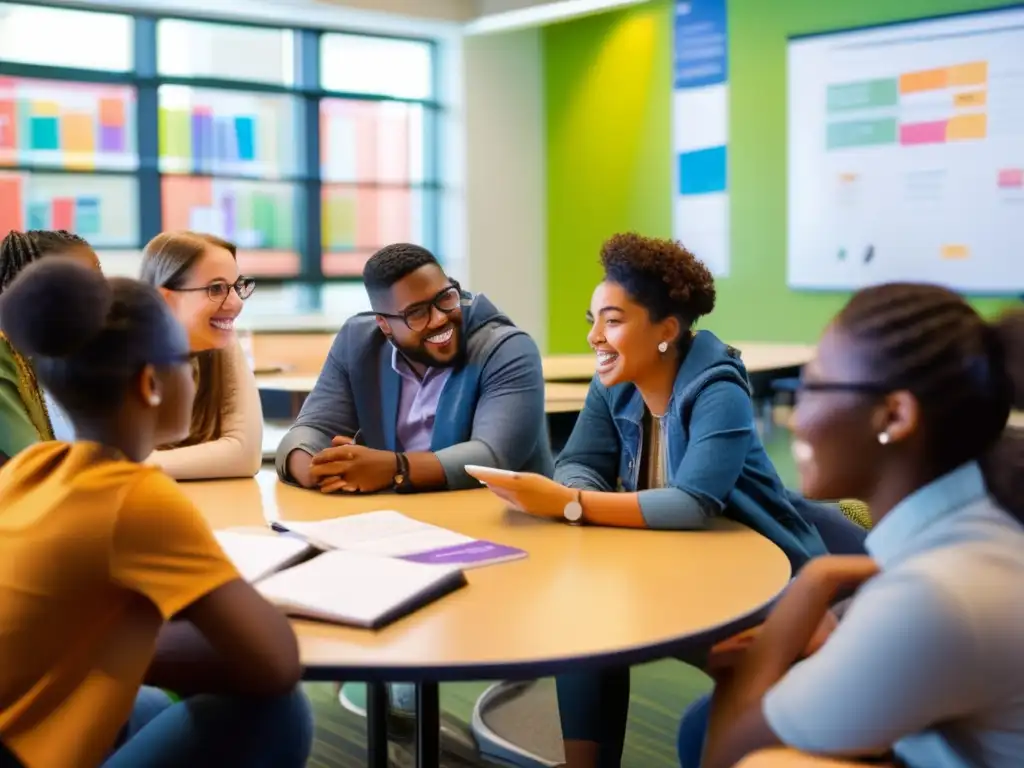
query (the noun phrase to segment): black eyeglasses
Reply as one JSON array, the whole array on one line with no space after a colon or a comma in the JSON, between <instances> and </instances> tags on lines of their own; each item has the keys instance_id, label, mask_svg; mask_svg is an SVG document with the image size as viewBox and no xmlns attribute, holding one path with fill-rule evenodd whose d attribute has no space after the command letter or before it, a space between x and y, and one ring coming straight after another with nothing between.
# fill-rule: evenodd
<instances>
[{"instance_id":1,"label":"black eyeglasses","mask_svg":"<svg viewBox=\"0 0 1024 768\"><path fill-rule=\"evenodd\" d=\"M437 294L434 298L428 301L413 304L405 308L401 313L393 314L373 311L358 313L365 316L376 316L402 320L412 332L420 332L426 329L429 324L433 307L448 316L462 305L462 292L458 282L453 280L451 285Z\"/></svg>"},{"instance_id":2,"label":"black eyeglasses","mask_svg":"<svg viewBox=\"0 0 1024 768\"><path fill-rule=\"evenodd\" d=\"M894 387L878 383L864 382L809 381L801 380L797 389L797 393L804 392L846 392L873 395L886 395L893 391Z\"/></svg>"},{"instance_id":3,"label":"black eyeglasses","mask_svg":"<svg viewBox=\"0 0 1024 768\"><path fill-rule=\"evenodd\" d=\"M231 290L234 289L241 300L244 301L250 297L256 288L256 279L249 277L241 277L233 283L222 280L212 282L205 286L190 288L170 288L176 292L196 292L205 291L212 302L222 302L226 300Z\"/></svg>"}]
</instances>

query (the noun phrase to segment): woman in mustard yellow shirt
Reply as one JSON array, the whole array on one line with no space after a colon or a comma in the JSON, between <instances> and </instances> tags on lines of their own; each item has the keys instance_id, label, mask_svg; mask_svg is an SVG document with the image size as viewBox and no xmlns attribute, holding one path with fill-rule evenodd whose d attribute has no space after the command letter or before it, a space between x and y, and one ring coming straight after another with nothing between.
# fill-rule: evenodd
<instances>
[{"instance_id":1,"label":"woman in mustard yellow shirt","mask_svg":"<svg viewBox=\"0 0 1024 768\"><path fill-rule=\"evenodd\" d=\"M0 472L0 765L13 759L26 768L126 768L139 765L298 768L306 763L313 733L308 704L297 687L300 670L296 639L286 619L243 580L221 550L201 514L161 470L143 463L157 444L180 440L188 433L194 392L187 337L155 289L132 279L110 279L68 258L50 257L28 267L4 293L0 320L13 345L32 358L40 383L65 408L75 428L76 442L46 441L19 452ZM176 690L185 698L174 704L160 689Z\"/></svg>"}]
</instances>

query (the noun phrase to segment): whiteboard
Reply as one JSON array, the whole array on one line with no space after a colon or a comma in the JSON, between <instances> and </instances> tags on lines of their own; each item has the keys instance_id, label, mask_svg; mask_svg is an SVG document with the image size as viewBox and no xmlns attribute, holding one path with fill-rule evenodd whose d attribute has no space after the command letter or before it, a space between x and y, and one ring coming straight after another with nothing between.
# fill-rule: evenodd
<instances>
[{"instance_id":1,"label":"whiteboard","mask_svg":"<svg viewBox=\"0 0 1024 768\"><path fill-rule=\"evenodd\" d=\"M789 40L788 53L788 284L797 289L854 289L881 281L935 281L965 292L1018 293L1024 290L1024 10L1017 8Z\"/></svg>"}]
</instances>

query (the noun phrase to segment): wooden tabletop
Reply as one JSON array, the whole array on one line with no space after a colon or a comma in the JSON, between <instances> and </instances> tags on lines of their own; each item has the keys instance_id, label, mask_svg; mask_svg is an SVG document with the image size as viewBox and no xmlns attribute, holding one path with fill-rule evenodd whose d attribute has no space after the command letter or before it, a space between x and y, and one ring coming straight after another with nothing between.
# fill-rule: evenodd
<instances>
[{"instance_id":1,"label":"wooden tabletop","mask_svg":"<svg viewBox=\"0 0 1024 768\"><path fill-rule=\"evenodd\" d=\"M736 765L735 768L854 768L863 767L866 763L858 762L849 762L838 759L814 756L787 748L782 747L763 750L749 756ZM876 768L896 768L890 763L874 763Z\"/></svg>"},{"instance_id":2,"label":"wooden tabletop","mask_svg":"<svg viewBox=\"0 0 1024 768\"><path fill-rule=\"evenodd\" d=\"M815 345L799 344L782 344L758 342L730 342L732 346L740 351L742 360L747 371L752 374L803 366L813 358L815 350Z\"/></svg>"},{"instance_id":3,"label":"wooden tabletop","mask_svg":"<svg viewBox=\"0 0 1024 768\"><path fill-rule=\"evenodd\" d=\"M801 366L810 361L814 352L814 345L765 343L759 342L738 342L731 345L741 351L741 358L749 373L761 373ZM580 382L589 382L595 372L595 358L593 354L569 354L565 355L546 355L542 360L545 381Z\"/></svg>"},{"instance_id":4,"label":"wooden tabletop","mask_svg":"<svg viewBox=\"0 0 1024 768\"><path fill-rule=\"evenodd\" d=\"M539 520L508 509L487 490L392 496L329 496L280 484L271 471L263 470L257 479L185 483L181 486L217 529L241 526L265 526L272 520L315 520L381 509L396 509L409 516L475 537L521 548L530 553L526 559L467 571L469 586L377 632L295 620L308 680L447 680L532 678L583 665L631 664L710 644L749 625L787 584L791 569L783 553L766 539L738 524L722 520L705 532L639 531L569 526L559 522Z\"/></svg>"}]
</instances>

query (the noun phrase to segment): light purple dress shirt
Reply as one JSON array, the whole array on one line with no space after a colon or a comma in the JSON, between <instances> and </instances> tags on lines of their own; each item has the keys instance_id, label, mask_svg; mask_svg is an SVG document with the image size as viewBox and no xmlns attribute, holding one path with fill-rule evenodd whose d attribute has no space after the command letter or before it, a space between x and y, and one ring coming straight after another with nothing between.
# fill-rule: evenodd
<instances>
[{"instance_id":1,"label":"light purple dress shirt","mask_svg":"<svg viewBox=\"0 0 1024 768\"><path fill-rule=\"evenodd\" d=\"M440 395L451 373L451 368L428 368L421 379L411 367L406 359L395 349L392 356L392 368L402 379L401 383L396 428L396 435L402 452L425 452L430 450L436 411Z\"/></svg>"}]
</instances>

